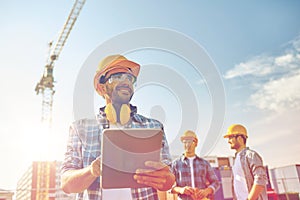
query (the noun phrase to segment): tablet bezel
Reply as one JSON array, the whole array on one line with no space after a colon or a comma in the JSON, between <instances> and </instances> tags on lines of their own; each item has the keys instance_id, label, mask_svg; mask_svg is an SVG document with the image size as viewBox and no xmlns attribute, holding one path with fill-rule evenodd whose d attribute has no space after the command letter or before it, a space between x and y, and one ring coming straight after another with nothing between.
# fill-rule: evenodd
<instances>
[{"instance_id":1,"label":"tablet bezel","mask_svg":"<svg viewBox=\"0 0 300 200\"><path fill-rule=\"evenodd\" d=\"M160 162L160 154L162 146L163 132L161 129L142 128L133 128L131 129L104 129L101 140L101 150L102 154L101 159L101 170L102 174L101 179L101 187L105 189L122 188L135 188L148 187L144 185L137 183L133 178L136 169L141 168L146 168L144 164L148 160Z\"/></svg>"}]
</instances>

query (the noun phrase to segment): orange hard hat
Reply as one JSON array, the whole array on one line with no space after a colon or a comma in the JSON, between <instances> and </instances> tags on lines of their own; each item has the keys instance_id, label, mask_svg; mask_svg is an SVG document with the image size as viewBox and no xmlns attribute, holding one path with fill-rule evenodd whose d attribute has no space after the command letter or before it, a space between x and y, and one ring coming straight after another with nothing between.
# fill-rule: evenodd
<instances>
[{"instance_id":1,"label":"orange hard hat","mask_svg":"<svg viewBox=\"0 0 300 200\"><path fill-rule=\"evenodd\" d=\"M106 78L108 78L113 74L122 72L131 74L135 77L137 77L139 73L140 69L140 65L134 62L129 60L125 57L121 55L112 55L105 57L98 65L95 76L94 77L94 86L97 92L102 96L104 95L104 91L99 86L98 88L98 84L104 84Z\"/></svg>"},{"instance_id":2,"label":"orange hard hat","mask_svg":"<svg viewBox=\"0 0 300 200\"><path fill-rule=\"evenodd\" d=\"M227 131L226 135L222 136L225 138L229 138L230 136L241 135L245 136L246 138L248 137L246 128L243 125L239 124L234 124L230 126Z\"/></svg>"}]
</instances>

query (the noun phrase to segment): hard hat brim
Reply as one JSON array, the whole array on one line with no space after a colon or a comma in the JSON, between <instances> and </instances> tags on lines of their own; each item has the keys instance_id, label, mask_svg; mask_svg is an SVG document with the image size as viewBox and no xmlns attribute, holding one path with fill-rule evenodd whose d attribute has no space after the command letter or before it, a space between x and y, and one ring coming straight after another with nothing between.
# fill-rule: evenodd
<instances>
[{"instance_id":1,"label":"hard hat brim","mask_svg":"<svg viewBox=\"0 0 300 200\"><path fill-rule=\"evenodd\" d=\"M224 135L223 138L228 138L232 136L243 136L247 138L248 138L248 136L244 134L226 134L228 135Z\"/></svg>"},{"instance_id":2,"label":"hard hat brim","mask_svg":"<svg viewBox=\"0 0 300 200\"><path fill-rule=\"evenodd\" d=\"M115 62L105 67L101 70L97 71L95 76L94 77L94 87L99 95L102 96L104 95L103 91L99 90L100 89L96 86L101 83L99 83L100 78L103 76L107 77L107 78L113 74L122 72L131 74L135 77L137 77L139 73L140 69L140 65L136 63L129 60L121 60L117 62Z\"/></svg>"}]
</instances>

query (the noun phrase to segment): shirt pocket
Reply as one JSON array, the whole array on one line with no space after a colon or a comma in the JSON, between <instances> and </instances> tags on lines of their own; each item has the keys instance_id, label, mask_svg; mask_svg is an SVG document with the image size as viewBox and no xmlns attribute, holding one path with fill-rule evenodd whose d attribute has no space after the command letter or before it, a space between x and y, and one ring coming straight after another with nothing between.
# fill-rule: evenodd
<instances>
[{"instance_id":1,"label":"shirt pocket","mask_svg":"<svg viewBox=\"0 0 300 200\"><path fill-rule=\"evenodd\" d=\"M206 188L206 175L207 173L205 165L200 164L198 165L194 168L194 172L195 186L199 188Z\"/></svg>"}]
</instances>

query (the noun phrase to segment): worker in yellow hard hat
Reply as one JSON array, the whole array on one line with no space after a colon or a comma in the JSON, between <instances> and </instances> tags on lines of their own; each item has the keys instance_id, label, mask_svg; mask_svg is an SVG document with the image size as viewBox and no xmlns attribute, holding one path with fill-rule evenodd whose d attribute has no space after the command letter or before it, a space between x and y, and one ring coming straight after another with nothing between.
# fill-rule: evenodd
<instances>
[{"instance_id":1,"label":"worker in yellow hard hat","mask_svg":"<svg viewBox=\"0 0 300 200\"><path fill-rule=\"evenodd\" d=\"M180 139L183 144L184 150L184 154L172 161L172 167L171 167L176 179L176 184L172 187L171 192L178 195L178 199L187 200L203 200L210 199L219 188L220 186L220 182L209 162L198 156L197 156L195 151L198 144L198 138L195 132L190 130L186 130L183 134Z\"/></svg>"},{"instance_id":2,"label":"worker in yellow hard hat","mask_svg":"<svg viewBox=\"0 0 300 200\"><path fill-rule=\"evenodd\" d=\"M233 191L234 199L240 200L244 199L259 200L267 200L266 188L267 180L266 170L263 164L263 161L260 155L255 151L246 146L246 142L248 138L247 130L244 125L238 124L234 124L228 127L227 133L223 137L227 138L230 145L236 152L234 163L232 167L232 175Z\"/></svg>"},{"instance_id":3,"label":"worker in yellow hard hat","mask_svg":"<svg viewBox=\"0 0 300 200\"><path fill-rule=\"evenodd\" d=\"M131 105L130 101L134 93L134 84L138 76L140 69L140 65L128 59L122 55L112 55L103 59L99 64L93 80L94 87L98 94L105 99L106 105L101 107L96 119L84 119L74 122L71 126L69 140L62 167L62 189L68 193L78 193L79 199L83 198L83 192L87 190L88 200L101 199L107 199L113 200L112 195L108 198L105 195L107 191L102 190L100 186L101 168L101 138L103 130L109 128L154 128L163 130L163 126L159 121L137 114L137 110L136 106ZM125 188L111 191L115 197L117 192L124 199L158 199L157 190L165 191L170 189L175 182L175 178L169 166L172 162L168 144L164 133L163 137L160 157L162 162L158 162L150 161L145 163L145 169L137 169L132 178L140 184L146 185L145 187L136 189Z\"/></svg>"},{"instance_id":4,"label":"worker in yellow hard hat","mask_svg":"<svg viewBox=\"0 0 300 200\"><path fill-rule=\"evenodd\" d=\"M232 124L228 129L226 135L224 135L224 138L229 138L229 139L228 143L231 145L231 149L235 149L239 152L240 150L244 149L246 145L246 141L248 137L246 128L243 126L239 124ZM239 143L238 141L240 141L237 139L242 139L243 141L243 143ZM232 140L232 138L236 139L237 140Z\"/></svg>"}]
</instances>

